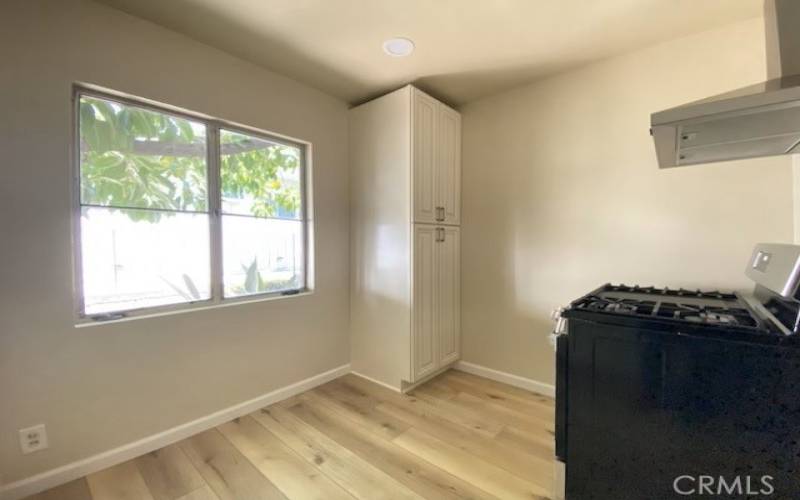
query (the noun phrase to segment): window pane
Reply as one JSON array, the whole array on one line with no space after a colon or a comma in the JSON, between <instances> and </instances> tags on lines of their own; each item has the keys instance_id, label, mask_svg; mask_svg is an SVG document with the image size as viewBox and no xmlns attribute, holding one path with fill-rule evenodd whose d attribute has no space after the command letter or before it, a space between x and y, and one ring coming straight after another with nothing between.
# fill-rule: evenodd
<instances>
[{"instance_id":1,"label":"window pane","mask_svg":"<svg viewBox=\"0 0 800 500\"><path fill-rule=\"evenodd\" d=\"M300 220L301 216L301 179L300 175L301 153L299 148L276 143L241 133L221 129L220 134L222 206L224 213Z\"/></svg>"},{"instance_id":2,"label":"window pane","mask_svg":"<svg viewBox=\"0 0 800 500\"><path fill-rule=\"evenodd\" d=\"M303 275L304 257L303 223L299 221L270 219L236 216L223 216L223 259L225 296L230 297L303 288L305 280Z\"/></svg>"},{"instance_id":3,"label":"window pane","mask_svg":"<svg viewBox=\"0 0 800 500\"><path fill-rule=\"evenodd\" d=\"M81 228L82 273L85 311L87 315L203 300L210 298L209 243L208 215L202 214L170 213L141 210L84 207L82 211Z\"/></svg>"},{"instance_id":4,"label":"window pane","mask_svg":"<svg viewBox=\"0 0 800 500\"><path fill-rule=\"evenodd\" d=\"M188 211L207 211L206 126L202 123L171 115L94 97L82 96L79 103L81 204Z\"/></svg>"}]
</instances>

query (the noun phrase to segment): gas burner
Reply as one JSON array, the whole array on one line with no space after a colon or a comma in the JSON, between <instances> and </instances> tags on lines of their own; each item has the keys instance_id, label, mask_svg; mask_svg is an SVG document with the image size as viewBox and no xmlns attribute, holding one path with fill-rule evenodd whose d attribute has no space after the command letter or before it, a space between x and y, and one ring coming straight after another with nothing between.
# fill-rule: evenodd
<instances>
[{"instance_id":1,"label":"gas burner","mask_svg":"<svg viewBox=\"0 0 800 500\"><path fill-rule=\"evenodd\" d=\"M608 312L623 314L650 314L655 303L651 301L643 301L632 299L592 296L587 298L587 302L583 307L588 310Z\"/></svg>"},{"instance_id":2,"label":"gas burner","mask_svg":"<svg viewBox=\"0 0 800 500\"><path fill-rule=\"evenodd\" d=\"M677 318L692 322L708 324L729 325L756 326L757 324L750 315L748 311L743 309L730 309L711 307L707 307L694 311L682 311L677 314Z\"/></svg>"},{"instance_id":3,"label":"gas burner","mask_svg":"<svg viewBox=\"0 0 800 500\"><path fill-rule=\"evenodd\" d=\"M701 311L696 313L685 313L680 315L679 317L687 321L693 322L715 324L737 324L736 318L733 315L717 313L705 311Z\"/></svg>"}]
</instances>

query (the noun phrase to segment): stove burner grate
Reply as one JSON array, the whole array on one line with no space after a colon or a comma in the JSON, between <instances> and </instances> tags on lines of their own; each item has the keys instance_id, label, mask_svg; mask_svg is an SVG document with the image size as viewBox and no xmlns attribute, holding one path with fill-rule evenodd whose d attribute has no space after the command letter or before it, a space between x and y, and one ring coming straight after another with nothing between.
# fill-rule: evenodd
<instances>
[{"instance_id":1,"label":"stove burner grate","mask_svg":"<svg viewBox=\"0 0 800 500\"><path fill-rule=\"evenodd\" d=\"M758 323L747 309L735 306L740 304L737 295L715 291L710 292L698 291L661 289L633 286L617 285L605 287L593 295L585 297L572 306L584 310L631 316L664 318L708 325L757 327ZM619 294L632 293L648 296L648 299L640 298L630 298L604 295L611 292ZM725 305L725 301L736 301L730 306ZM699 303L703 300L711 304ZM696 303L687 303L692 300Z\"/></svg>"},{"instance_id":2,"label":"stove burner grate","mask_svg":"<svg viewBox=\"0 0 800 500\"><path fill-rule=\"evenodd\" d=\"M693 298L707 298L723 300L734 300L737 298L735 294L717 291L687 290L680 288L676 290L666 287L662 289L652 287L628 286L624 285L609 285L606 290L612 292L650 294L658 296L686 297Z\"/></svg>"}]
</instances>

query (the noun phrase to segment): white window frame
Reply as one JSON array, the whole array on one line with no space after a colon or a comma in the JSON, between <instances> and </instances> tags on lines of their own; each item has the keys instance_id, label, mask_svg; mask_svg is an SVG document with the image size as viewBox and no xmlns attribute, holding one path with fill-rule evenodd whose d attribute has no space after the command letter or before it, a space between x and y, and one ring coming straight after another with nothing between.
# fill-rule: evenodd
<instances>
[{"instance_id":1,"label":"white window frame","mask_svg":"<svg viewBox=\"0 0 800 500\"><path fill-rule=\"evenodd\" d=\"M202 309L306 295L313 293L314 267L311 167L311 143L243 125L222 120L143 98L136 97L88 84L74 84L72 95L72 183L73 287L76 325L81 326L192 311ZM207 176L209 232L210 298L201 300L123 310L99 314L86 314L84 302L81 225L80 126L80 100L83 96L99 98L128 106L133 106L202 123L206 126ZM300 186L301 196L300 219L303 237L303 285L297 289L249 294L235 297L225 297L224 293L222 221L222 194L220 184L220 163L219 147L220 129L248 135L263 140L300 149Z\"/></svg>"}]
</instances>

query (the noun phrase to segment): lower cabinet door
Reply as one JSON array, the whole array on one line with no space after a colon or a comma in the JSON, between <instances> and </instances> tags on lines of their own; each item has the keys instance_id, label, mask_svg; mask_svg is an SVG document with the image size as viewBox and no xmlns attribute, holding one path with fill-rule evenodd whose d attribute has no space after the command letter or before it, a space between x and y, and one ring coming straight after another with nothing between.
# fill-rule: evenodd
<instances>
[{"instance_id":1,"label":"lower cabinet door","mask_svg":"<svg viewBox=\"0 0 800 500\"><path fill-rule=\"evenodd\" d=\"M439 354L439 367L453 362L460 359L460 229L456 227L444 227L440 234L440 240L437 244L437 302L437 339Z\"/></svg>"},{"instance_id":2,"label":"lower cabinet door","mask_svg":"<svg viewBox=\"0 0 800 500\"><path fill-rule=\"evenodd\" d=\"M414 228L414 242L413 309L412 362L413 382L418 380L435 371L438 367L439 354L436 340L437 306L437 252L441 243L437 241L437 236L441 233L436 226L416 224Z\"/></svg>"}]
</instances>

